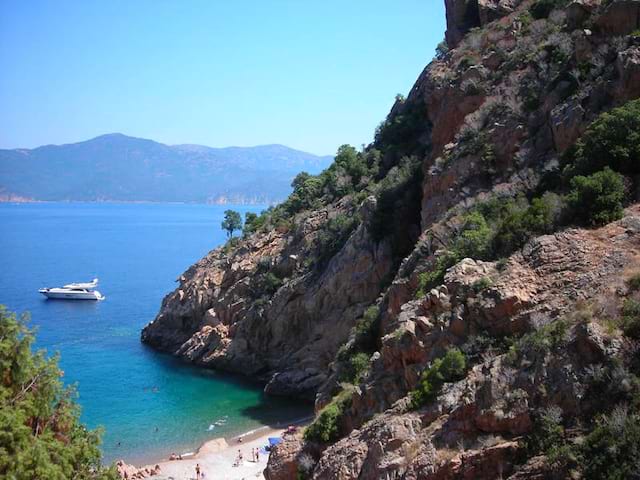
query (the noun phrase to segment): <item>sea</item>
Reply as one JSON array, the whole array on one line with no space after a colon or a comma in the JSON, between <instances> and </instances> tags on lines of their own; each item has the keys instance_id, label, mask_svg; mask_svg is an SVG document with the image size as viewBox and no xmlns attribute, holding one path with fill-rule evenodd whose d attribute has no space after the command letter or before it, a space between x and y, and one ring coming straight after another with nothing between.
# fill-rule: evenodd
<instances>
[{"instance_id":1,"label":"sea","mask_svg":"<svg viewBox=\"0 0 640 480\"><path fill-rule=\"evenodd\" d=\"M65 384L76 385L82 421L91 428L104 428L102 450L105 463L122 458L129 463L140 464L154 462L174 453L188 453L208 439L232 436L268 425L277 426L309 414L310 407L290 400L265 396L260 385L243 378L196 367L155 351L139 342L141 329L157 314L164 296L177 286L176 279L193 263L227 239L220 225L225 210L233 209L241 212L260 212L265 206L221 205L84 203L2 203L0 207L0 304L17 313L29 312L31 326L37 330L36 347L46 349L49 355L59 354ZM48 300L38 292L39 288L87 281L99 277L99 290L106 298L102 301L78 301Z\"/></svg>"}]
</instances>

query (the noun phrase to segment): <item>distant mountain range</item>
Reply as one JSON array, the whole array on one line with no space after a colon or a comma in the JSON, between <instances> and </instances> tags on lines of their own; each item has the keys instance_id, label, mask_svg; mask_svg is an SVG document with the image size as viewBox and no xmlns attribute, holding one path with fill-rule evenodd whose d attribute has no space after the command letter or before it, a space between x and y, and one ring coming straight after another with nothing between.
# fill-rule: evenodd
<instances>
[{"instance_id":1,"label":"distant mountain range","mask_svg":"<svg viewBox=\"0 0 640 480\"><path fill-rule=\"evenodd\" d=\"M304 171L315 174L328 167L332 160L332 156L318 156L279 145L248 147L213 148L197 145L166 145L150 140L131 137L117 133L105 135L80 143L44 146L33 149L0 149L0 201L40 200L45 201L104 201L234 203L268 203L284 199L291 191L290 183L297 173Z\"/></svg>"}]
</instances>

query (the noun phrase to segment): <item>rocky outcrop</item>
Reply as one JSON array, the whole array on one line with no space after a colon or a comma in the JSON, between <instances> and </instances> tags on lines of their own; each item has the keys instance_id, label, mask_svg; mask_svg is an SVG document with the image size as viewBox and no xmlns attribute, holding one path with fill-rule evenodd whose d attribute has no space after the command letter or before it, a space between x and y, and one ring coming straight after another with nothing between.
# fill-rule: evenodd
<instances>
[{"instance_id":1,"label":"rocky outcrop","mask_svg":"<svg viewBox=\"0 0 640 480\"><path fill-rule=\"evenodd\" d=\"M317 212L305 220L298 232L279 233L275 230L264 236L257 235L246 240L230 255L219 249L212 252L182 275L179 288L164 299L159 316L143 330L142 338L144 342L203 366L254 376L266 382L267 393L313 398L318 388L326 379L326 368L340 345L344 343L355 321L379 295L381 282L390 272L391 260L388 244L372 242L365 225L358 228L321 274L310 273L301 267L303 256L298 250L311 243L320 225L336 212ZM251 297L251 280L266 260L269 268L285 277L282 285L268 300Z\"/></svg>"},{"instance_id":2,"label":"rocky outcrop","mask_svg":"<svg viewBox=\"0 0 640 480\"><path fill-rule=\"evenodd\" d=\"M291 435L284 438L283 442L274 447L274 449L269 457L267 467L265 470L265 478L268 480L287 480L297 478L300 467L299 457L302 445L302 441L300 437Z\"/></svg>"}]
</instances>

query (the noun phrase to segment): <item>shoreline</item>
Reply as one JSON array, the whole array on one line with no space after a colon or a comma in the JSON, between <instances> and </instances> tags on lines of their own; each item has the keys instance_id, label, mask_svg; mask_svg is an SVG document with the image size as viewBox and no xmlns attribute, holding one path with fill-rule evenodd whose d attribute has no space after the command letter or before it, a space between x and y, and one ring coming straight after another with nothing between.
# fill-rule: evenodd
<instances>
[{"instance_id":1,"label":"shoreline","mask_svg":"<svg viewBox=\"0 0 640 480\"><path fill-rule=\"evenodd\" d=\"M195 475L195 466L199 465L207 480L211 478L230 480L249 478L263 479L262 471L266 468L268 457L263 448L269 444L269 437L283 437L287 428L265 425L237 435L226 438L220 437L207 440L194 451L180 454L178 459L165 459L138 467L119 461L115 463L122 478L134 479L139 478L155 478L162 479L166 478L192 480ZM313 415L303 418L288 422L299 430L311 422ZM250 454L255 449L260 449L261 453L258 462L253 461ZM237 465L237 457L241 451L244 460Z\"/></svg>"},{"instance_id":2,"label":"shoreline","mask_svg":"<svg viewBox=\"0 0 640 480\"><path fill-rule=\"evenodd\" d=\"M281 426L263 425L240 434L227 437L214 437L204 442L192 452L174 452L179 457L172 459L173 453L167 458L140 465L138 461L135 465L127 464L125 458L114 462L123 478L172 478L176 480L194 478L195 465L199 464L206 475L205 480L211 478L233 480L244 478L263 478L262 471L266 466L268 457L262 448L269 444L269 437L282 437L286 432L288 426L295 426L299 431L310 423L314 419L313 415L292 420ZM260 462L253 462L251 458L252 449L261 449ZM239 450L243 454L244 461L239 465L235 465ZM154 473L157 466L161 467L158 472ZM127 477L123 476L126 471Z\"/></svg>"}]
</instances>

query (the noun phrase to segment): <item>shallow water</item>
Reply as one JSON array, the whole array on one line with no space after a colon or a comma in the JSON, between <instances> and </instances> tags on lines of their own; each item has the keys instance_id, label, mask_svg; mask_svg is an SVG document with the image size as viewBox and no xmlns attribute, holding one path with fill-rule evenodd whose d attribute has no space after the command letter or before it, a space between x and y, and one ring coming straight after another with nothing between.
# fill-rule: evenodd
<instances>
[{"instance_id":1,"label":"shallow water","mask_svg":"<svg viewBox=\"0 0 640 480\"><path fill-rule=\"evenodd\" d=\"M231 435L306 414L308 407L280 399L264 397L259 386L235 377L195 368L145 347L139 340L141 328L157 314L163 296L176 287L175 279L190 265L225 240L225 233L219 228L225 209L260 212L261 207L160 204L77 204L44 203L40 204L0 204L0 303L15 311L31 313L32 325L38 327L37 344L51 352L59 351L66 383L77 383L83 419L90 427L105 426L103 449L106 461L123 458L130 462L153 461L174 452L190 451L208 438ZM99 276L99 290L107 299L100 302L47 301L36 291L43 286L57 286L74 281L88 281Z\"/></svg>"}]
</instances>

